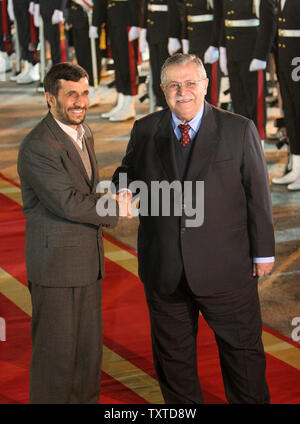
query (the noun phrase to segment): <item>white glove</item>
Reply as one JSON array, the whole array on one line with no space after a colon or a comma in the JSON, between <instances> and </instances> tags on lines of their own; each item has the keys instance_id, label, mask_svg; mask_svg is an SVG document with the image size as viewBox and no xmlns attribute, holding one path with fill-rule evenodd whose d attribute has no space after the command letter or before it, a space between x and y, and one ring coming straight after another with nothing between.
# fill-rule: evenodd
<instances>
[{"instance_id":1,"label":"white glove","mask_svg":"<svg viewBox=\"0 0 300 424\"><path fill-rule=\"evenodd\" d=\"M207 63L212 64L218 61L219 57L219 52L218 48L217 48L213 46L209 46L204 55L204 63Z\"/></svg>"},{"instance_id":2,"label":"white glove","mask_svg":"<svg viewBox=\"0 0 300 424\"><path fill-rule=\"evenodd\" d=\"M8 14L11 21L14 21L15 19L13 5L12 0L8 0L7 7Z\"/></svg>"},{"instance_id":3,"label":"white glove","mask_svg":"<svg viewBox=\"0 0 300 424\"><path fill-rule=\"evenodd\" d=\"M224 47L220 47L220 68L223 74L226 76L228 75L227 60L226 48Z\"/></svg>"},{"instance_id":4,"label":"white glove","mask_svg":"<svg viewBox=\"0 0 300 424\"><path fill-rule=\"evenodd\" d=\"M128 41L131 42L138 38L139 36L139 28L134 26L132 26L129 31L128 34Z\"/></svg>"},{"instance_id":5,"label":"white glove","mask_svg":"<svg viewBox=\"0 0 300 424\"><path fill-rule=\"evenodd\" d=\"M53 25L59 24L60 22L64 22L64 16L62 11L57 9L55 9L52 15L52 16L51 20Z\"/></svg>"},{"instance_id":6,"label":"white glove","mask_svg":"<svg viewBox=\"0 0 300 424\"><path fill-rule=\"evenodd\" d=\"M168 51L170 56L171 56L177 51L181 48L181 44L179 40L179 39L170 37L168 40Z\"/></svg>"},{"instance_id":7,"label":"white glove","mask_svg":"<svg viewBox=\"0 0 300 424\"><path fill-rule=\"evenodd\" d=\"M29 8L28 10L31 15L34 15L34 12L35 4L32 0L29 4Z\"/></svg>"},{"instance_id":8,"label":"white glove","mask_svg":"<svg viewBox=\"0 0 300 424\"><path fill-rule=\"evenodd\" d=\"M147 30L144 28L142 28L140 33L139 40L139 49L141 53L143 53L148 50L148 44L146 40L146 38Z\"/></svg>"},{"instance_id":9,"label":"white glove","mask_svg":"<svg viewBox=\"0 0 300 424\"><path fill-rule=\"evenodd\" d=\"M39 27L40 25L41 16L40 15L40 6L39 4L35 4L34 11L34 25L35 27Z\"/></svg>"},{"instance_id":10,"label":"white glove","mask_svg":"<svg viewBox=\"0 0 300 424\"><path fill-rule=\"evenodd\" d=\"M182 50L184 54L187 54L189 51L189 40L187 39L183 39L181 40L182 46Z\"/></svg>"},{"instance_id":11,"label":"white glove","mask_svg":"<svg viewBox=\"0 0 300 424\"><path fill-rule=\"evenodd\" d=\"M268 62L264 61L254 58L251 62L249 67L249 71L251 72L255 71L262 70L266 69L267 63Z\"/></svg>"},{"instance_id":12,"label":"white glove","mask_svg":"<svg viewBox=\"0 0 300 424\"><path fill-rule=\"evenodd\" d=\"M94 26L91 25L89 28L89 38L94 39L95 39L99 38L98 31L98 27Z\"/></svg>"}]
</instances>

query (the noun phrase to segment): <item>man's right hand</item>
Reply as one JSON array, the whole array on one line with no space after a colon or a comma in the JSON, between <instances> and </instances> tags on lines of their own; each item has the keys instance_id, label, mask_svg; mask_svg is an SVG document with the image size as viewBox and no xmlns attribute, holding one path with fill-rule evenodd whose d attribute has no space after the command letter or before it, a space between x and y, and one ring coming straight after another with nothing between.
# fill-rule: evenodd
<instances>
[{"instance_id":1,"label":"man's right hand","mask_svg":"<svg viewBox=\"0 0 300 424\"><path fill-rule=\"evenodd\" d=\"M133 218L132 211L132 207L131 203L132 195L131 191L127 190L123 190L117 194L112 195L113 198L118 202L119 206L119 216L131 219Z\"/></svg>"}]
</instances>

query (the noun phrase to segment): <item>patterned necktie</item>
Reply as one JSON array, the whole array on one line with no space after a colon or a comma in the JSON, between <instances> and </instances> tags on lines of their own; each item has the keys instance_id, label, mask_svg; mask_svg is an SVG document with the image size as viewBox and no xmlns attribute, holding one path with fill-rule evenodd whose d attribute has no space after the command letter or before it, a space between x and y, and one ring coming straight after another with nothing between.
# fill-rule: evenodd
<instances>
[{"instance_id":1,"label":"patterned necktie","mask_svg":"<svg viewBox=\"0 0 300 424\"><path fill-rule=\"evenodd\" d=\"M84 132L83 128L81 126L81 125L77 127L77 141L76 141L83 151L84 147L83 140Z\"/></svg>"},{"instance_id":2,"label":"patterned necktie","mask_svg":"<svg viewBox=\"0 0 300 424\"><path fill-rule=\"evenodd\" d=\"M179 124L178 127L180 129L182 136L180 140L180 141L183 147L184 146L188 145L191 141L191 139L189 135L189 129L191 128L190 125L186 124Z\"/></svg>"}]
</instances>

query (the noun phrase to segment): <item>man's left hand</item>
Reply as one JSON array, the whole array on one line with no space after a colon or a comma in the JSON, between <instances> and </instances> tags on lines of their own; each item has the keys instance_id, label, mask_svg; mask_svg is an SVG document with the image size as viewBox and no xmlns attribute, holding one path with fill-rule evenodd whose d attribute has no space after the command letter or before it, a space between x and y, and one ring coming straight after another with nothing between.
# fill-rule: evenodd
<instances>
[{"instance_id":1,"label":"man's left hand","mask_svg":"<svg viewBox=\"0 0 300 424\"><path fill-rule=\"evenodd\" d=\"M261 277L266 276L270 274L274 266L274 262L270 262L266 263L253 263L253 277Z\"/></svg>"}]
</instances>

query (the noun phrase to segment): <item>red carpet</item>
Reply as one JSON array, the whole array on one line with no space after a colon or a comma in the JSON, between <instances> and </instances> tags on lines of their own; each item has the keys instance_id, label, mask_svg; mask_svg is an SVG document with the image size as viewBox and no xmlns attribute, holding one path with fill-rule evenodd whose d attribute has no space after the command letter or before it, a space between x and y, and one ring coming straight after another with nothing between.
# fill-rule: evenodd
<instances>
[{"instance_id":1,"label":"red carpet","mask_svg":"<svg viewBox=\"0 0 300 424\"><path fill-rule=\"evenodd\" d=\"M103 283L103 303L104 345L146 373L155 378L153 368L148 314L142 285L136 277L114 262L106 260L106 278ZM30 329L30 318L13 303L0 293L0 316L6 320L6 342L0 342L0 403L7 404L28 403L28 378L31 352ZM24 240L25 220L20 206L6 197L0 194L0 267L26 286L26 275L24 257ZM223 387L216 346L212 332L201 317L199 323L199 374L204 396L206 403L219 404L226 402ZM299 371L293 367L267 354L267 376L271 394L272 403L300 403ZM144 399L125 386L106 374L102 373L101 403L112 404L134 404L147 403ZM299 345L276 334L276 336L298 347Z\"/></svg>"}]
</instances>

